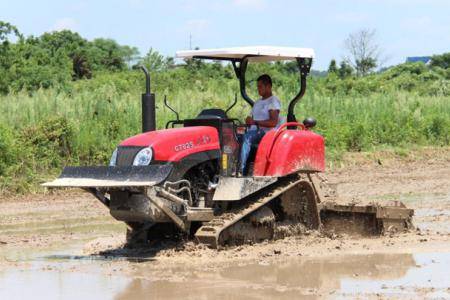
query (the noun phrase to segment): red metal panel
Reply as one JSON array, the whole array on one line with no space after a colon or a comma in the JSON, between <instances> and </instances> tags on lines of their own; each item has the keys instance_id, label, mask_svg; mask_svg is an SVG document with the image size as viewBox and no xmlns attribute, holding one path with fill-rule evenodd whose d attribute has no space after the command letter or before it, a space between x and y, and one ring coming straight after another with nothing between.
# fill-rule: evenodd
<instances>
[{"instance_id":1,"label":"red metal panel","mask_svg":"<svg viewBox=\"0 0 450 300\"><path fill-rule=\"evenodd\" d=\"M189 155L210 150L220 150L220 145L218 133L214 127L204 126L197 126L195 127L190 127L167 129L148 132L131 137L123 141L119 146L151 146L154 154L154 160L161 161L177 161Z\"/></svg>"},{"instance_id":2,"label":"red metal panel","mask_svg":"<svg viewBox=\"0 0 450 300\"><path fill-rule=\"evenodd\" d=\"M299 171L316 171L323 172L325 168L325 154L324 141L323 137L309 130L297 130L281 128L277 130L269 131L263 138L258 148L255 160L254 171L254 176L284 176ZM301 124L294 124L297 126L301 126Z\"/></svg>"}]
</instances>

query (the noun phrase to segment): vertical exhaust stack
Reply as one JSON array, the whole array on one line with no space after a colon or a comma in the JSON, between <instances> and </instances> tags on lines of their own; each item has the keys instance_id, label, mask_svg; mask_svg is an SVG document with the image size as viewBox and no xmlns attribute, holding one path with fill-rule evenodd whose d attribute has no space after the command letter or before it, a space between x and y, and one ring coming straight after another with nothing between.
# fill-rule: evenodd
<instances>
[{"instance_id":1,"label":"vertical exhaust stack","mask_svg":"<svg viewBox=\"0 0 450 300\"><path fill-rule=\"evenodd\" d=\"M145 74L146 78L146 90L145 94L142 94L142 132L155 131L156 129L155 106L155 94L151 93L150 86L150 76L148 70L142 65L141 68Z\"/></svg>"}]
</instances>

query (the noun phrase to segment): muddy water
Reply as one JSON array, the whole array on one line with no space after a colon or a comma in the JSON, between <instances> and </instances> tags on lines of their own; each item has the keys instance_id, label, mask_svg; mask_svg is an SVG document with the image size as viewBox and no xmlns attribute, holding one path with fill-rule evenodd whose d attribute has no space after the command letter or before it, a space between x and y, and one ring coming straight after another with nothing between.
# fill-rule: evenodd
<instances>
[{"instance_id":1,"label":"muddy water","mask_svg":"<svg viewBox=\"0 0 450 300\"><path fill-rule=\"evenodd\" d=\"M191 299L212 297L217 298L248 299L273 298L282 299L332 297L345 297L378 294L405 296L417 295L418 289L429 287L433 287L440 292L450 298L450 291L446 290L449 283L450 273L445 266L450 262L450 256L440 254L402 255L384 255L379 254L364 256L344 256L335 258L317 259L306 259L288 260L270 264L253 264L240 266L234 265L226 267L216 272L193 272L189 275L178 272L180 278L179 282L161 281L151 281L139 279L133 280L118 298L123 299L135 298L141 295L149 295L176 298L182 297ZM444 265L431 262L437 260Z\"/></svg>"},{"instance_id":2,"label":"muddy water","mask_svg":"<svg viewBox=\"0 0 450 300\"><path fill-rule=\"evenodd\" d=\"M93 211L90 206L92 199L81 200L68 207L66 202L60 204L61 213L51 206L54 211L51 218L45 215L46 211L39 202L23 212L24 202L16 208L10 205L0 205L0 299L25 299L34 298L57 299L144 299L148 298L219 299L257 299L264 298L299 299L330 298L334 299L391 297L408 299L437 298L450 298L450 193L435 195L401 195L395 200L402 200L410 207L415 208L414 222L419 231L393 237L387 236L374 239L353 240L349 237L334 239L318 236L304 237L285 242L281 241L218 252L202 249L187 250L183 252L167 251L160 255L153 255L131 258L119 257L107 258L85 254L117 247L114 241L121 243L124 235L124 226L106 215L96 216L104 210ZM119 251L112 251L118 255L128 255ZM195 261L189 261L195 255Z\"/></svg>"},{"instance_id":3,"label":"muddy water","mask_svg":"<svg viewBox=\"0 0 450 300\"><path fill-rule=\"evenodd\" d=\"M73 256L61 252L53 255L31 258L20 263L26 263L26 268L22 266L18 268L12 267L0 270L0 299L25 299L36 297L50 299L58 298L71 299L141 299L145 298L222 299L249 299L272 298L290 299L297 298L315 299L321 297L337 298L381 296L406 298L419 297L438 297L450 298L450 253L388 254L356 255L344 255L335 257L315 258L288 258L268 263L260 262L237 264L231 263L218 267L196 267L172 266L162 269L154 266L155 262L149 261L138 263L115 259L101 259L89 256Z\"/></svg>"}]
</instances>

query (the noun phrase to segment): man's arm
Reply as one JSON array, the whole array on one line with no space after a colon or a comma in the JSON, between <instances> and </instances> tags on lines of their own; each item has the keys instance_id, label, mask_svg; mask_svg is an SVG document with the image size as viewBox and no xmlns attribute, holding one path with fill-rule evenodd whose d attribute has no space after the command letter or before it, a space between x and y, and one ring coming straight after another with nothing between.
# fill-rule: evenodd
<instances>
[{"instance_id":1,"label":"man's arm","mask_svg":"<svg viewBox=\"0 0 450 300\"><path fill-rule=\"evenodd\" d=\"M246 122L246 124L251 125L259 125L257 126L272 128L277 126L279 118L279 110L269 110L269 119L267 120L262 120L256 121L251 118L252 117L247 117Z\"/></svg>"}]
</instances>

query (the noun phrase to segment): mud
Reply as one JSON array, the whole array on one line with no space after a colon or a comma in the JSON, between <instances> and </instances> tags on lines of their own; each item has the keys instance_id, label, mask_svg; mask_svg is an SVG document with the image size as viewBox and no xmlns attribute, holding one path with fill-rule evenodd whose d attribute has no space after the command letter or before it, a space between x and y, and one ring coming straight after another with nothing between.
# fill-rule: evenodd
<instances>
[{"instance_id":1,"label":"mud","mask_svg":"<svg viewBox=\"0 0 450 300\"><path fill-rule=\"evenodd\" d=\"M149 298L284 298L450 298L449 264L450 256L450 149L431 150L427 149L404 156L385 153L352 155L344 159L343 166L335 166L324 177L328 182L326 193L329 199L354 203L399 200L415 210L414 223L416 229L406 233L389 234L378 238L349 235L341 232L321 233L303 228L297 230L302 234L270 242L234 247L218 251L190 242L177 242L167 241L151 245L144 249L122 249L125 238L125 226L111 218L103 205L87 194L70 192L0 199L0 299L31 298L38 294L50 298L115 298L120 299Z\"/></svg>"}]
</instances>

